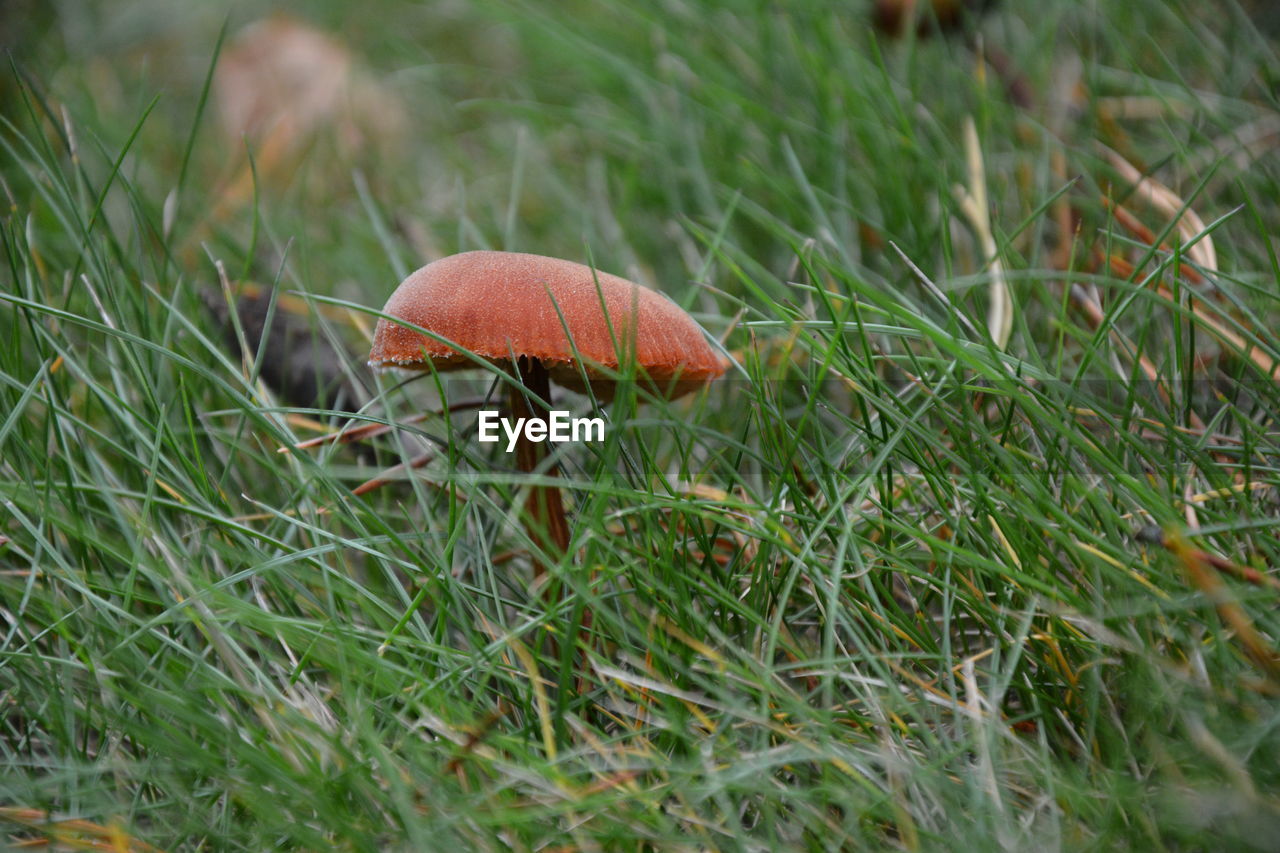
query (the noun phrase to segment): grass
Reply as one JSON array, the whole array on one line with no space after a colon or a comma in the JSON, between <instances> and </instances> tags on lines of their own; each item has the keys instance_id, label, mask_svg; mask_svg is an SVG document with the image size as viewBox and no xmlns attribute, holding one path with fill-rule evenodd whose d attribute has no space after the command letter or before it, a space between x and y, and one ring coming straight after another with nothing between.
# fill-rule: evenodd
<instances>
[{"instance_id":1,"label":"grass","mask_svg":"<svg viewBox=\"0 0 1280 853\"><path fill-rule=\"evenodd\" d=\"M253 10L123 1L32 11L3 87L0 354L0 819L9 840L49 839L69 849L333 849L722 849L1265 848L1280 823L1280 608L1276 607L1280 278L1275 39L1243 9L1177 2L1003 4L953 37L892 39L871 29L858 3L552 3L396 5L352 21L340 7L298 10L346 40L377 94L403 110L377 142L335 143L331 125L293 147L222 136L209 72ZM520 477L504 454L474 442L473 416L429 417L355 449L276 452L350 416L287 401L261 379L268 358L219 306L247 280L266 289L272 312L307 318L316 346L350 353L359 421L394 423L470 392L465 382L371 377L359 361L376 311L402 276L434 256L485 247L573 257L659 287L687 308L736 358L732 374L691 401L616 400L604 444L563 447L573 547L550 571L562 594L533 591ZM420 473L356 498L353 486L431 446L438 454ZM989 223L974 222L960 198L986 192ZM1177 226L1183 207L1205 224ZM1010 310L989 313L1005 286Z\"/></svg>"}]
</instances>

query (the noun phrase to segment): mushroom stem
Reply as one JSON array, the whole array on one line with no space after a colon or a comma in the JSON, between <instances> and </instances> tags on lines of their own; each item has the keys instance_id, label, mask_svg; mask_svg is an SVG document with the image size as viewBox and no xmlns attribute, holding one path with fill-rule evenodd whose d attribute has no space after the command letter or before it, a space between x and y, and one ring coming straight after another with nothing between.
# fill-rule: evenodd
<instances>
[{"instance_id":1,"label":"mushroom stem","mask_svg":"<svg viewBox=\"0 0 1280 853\"><path fill-rule=\"evenodd\" d=\"M555 558L567 553L569 542L569 532L559 486L531 486L526 503L526 528L532 540L543 553ZM511 388L509 400L512 418L538 418L546 421L550 396L550 381L548 372L540 360L520 358L518 366L527 393L518 388ZM528 441L522 429L516 444L517 466L523 473L533 473L547 454L543 443ZM545 574L546 568L536 555L533 561L535 580ZM558 477L558 468L552 463L544 472L547 477Z\"/></svg>"},{"instance_id":2,"label":"mushroom stem","mask_svg":"<svg viewBox=\"0 0 1280 853\"><path fill-rule=\"evenodd\" d=\"M526 501L526 529L538 549L557 560L568 552L569 532L559 486L532 486ZM540 360L521 357L516 364L526 390L513 387L510 393L510 407L513 418L537 417L549 422L548 411L551 399L549 373ZM533 473L548 454L543 444L529 441L521 429L516 448L518 468L525 473ZM576 648L578 631L590 631L592 623L591 610L584 609L570 635L569 649ZM535 582L546 574L546 568L536 553L532 561ZM549 463L545 471L547 477L559 477L558 466ZM550 644L551 655L561 655L559 644L552 638ZM549 602L555 594L549 588L542 591ZM585 691L585 682L580 680L579 691Z\"/></svg>"}]
</instances>

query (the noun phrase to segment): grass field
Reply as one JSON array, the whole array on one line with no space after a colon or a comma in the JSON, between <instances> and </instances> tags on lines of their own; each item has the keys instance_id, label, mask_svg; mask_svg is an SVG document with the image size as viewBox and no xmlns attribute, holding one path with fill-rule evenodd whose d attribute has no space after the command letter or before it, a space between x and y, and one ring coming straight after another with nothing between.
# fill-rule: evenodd
<instances>
[{"instance_id":1,"label":"grass field","mask_svg":"<svg viewBox=\"0 0 1280 853\"><path fill-rule=\"evenodd\" d=\"M874 29L870 2L549 0L295 5L249 32L290 58L304 81L277 94L244 29L268 11L253 4L105 0L90 4L5 3L0 23L11 56L0 78L0 829L7 844L46 842L55 850L1271 849L1280 830L1280 28L1266 2L1000 2L952 31ZM606 409L606 441L559 446L572 544L564 557L538 550L521 523L529 483L505 453L475 441L473 413L411 419L470 392L463 381L373 374L363 363L376 313L412 269L447 254L484 247L572 258L660 289L681 304L733 356L735 366L707 391L671 403L626 393ZM355 420L401 425L363 444L277 452ZM295 389L318 363L345 391L327 404ZM257 296L266 337L227 306ZM389 485L357 495L354 487L391 468ZM393 467L429 450L435 455L413 474ZM533 561L549 563L547 586L534 585Z\"/></svg>"}]
</instances>

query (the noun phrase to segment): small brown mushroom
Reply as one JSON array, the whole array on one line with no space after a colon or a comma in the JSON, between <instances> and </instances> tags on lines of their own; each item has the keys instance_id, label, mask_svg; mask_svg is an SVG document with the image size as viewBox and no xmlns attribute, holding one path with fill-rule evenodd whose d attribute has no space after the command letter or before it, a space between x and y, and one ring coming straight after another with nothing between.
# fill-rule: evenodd
<instances>
[{"instance_id":1,"label":"small brown mushroom","mask_svg":"<svg viewBox=\"0 0 1280 853\"><path fill-rule=\"evenodd\" d=\"M510 413L514 418L543 416L550 403L550 380L576 391L590 390L599 400L611 399L618 371L632 364L647 388L668 398L681 396L722 375L730 363L709 346L701 329L682 309L656 291L578 263L530 254L476 250L440 259L411 274L390 297L383 314L433 333L440 340L384 317L378 321L369 362L371 366L446 371L475 367L475 361L448 344L452 344L519 376L525 388L512 387L509 394ZM558 487L532 487L526 505L529 536L545 553L559 557L568 550L569 533ZM516 448L518 468L527 474L536 470L544 455L542 444L529 441L521 432ZM535 577L544 573L541 563L535 559ZM556 476L554 465L545 474Z\"/></svg>"}]
</instances>

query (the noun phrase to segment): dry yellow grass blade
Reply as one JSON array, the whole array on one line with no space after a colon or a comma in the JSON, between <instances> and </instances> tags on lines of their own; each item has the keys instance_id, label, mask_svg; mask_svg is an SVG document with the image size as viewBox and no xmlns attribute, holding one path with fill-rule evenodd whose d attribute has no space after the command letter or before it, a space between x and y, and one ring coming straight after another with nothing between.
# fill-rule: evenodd
<instances>
[{"instance_id":1,"label":"dry yellow grass blade","mask_svg":"<svg viewBox=\"0 0 1280 853\"><path fill-rule=\"evenodd\" d=\"M1223 574L1229 575L1250 584L1280 590L1280 579L1249 566L1244 566L1217 555L1190 545L1179 534L1166 532L1159 539L1159 543L1184 561L1193 560L1210 567Z\"/></svg>"},{"instance_id":2,"label":"dry yellow grass blade","mask_svg":"<svg viewBox=\"0 0 1280 853\"><path fill-rule=\"evenodd\" d=\"M1191 310L1209 332L1236 352L1251 361L1267 376L1273 380L1280 380L1280 364L1267 353L1247 341L1239 334L1209 312L1203 302L1193 299L1190 304ZM1177 303L1174 295L1165 285L1157 284L1157 292L1172 303Z\"/></svg>"},{"instance_id":3,"label":"dry yellow grass blade","mask_svg":"<svg viewBox=\"0 0 1280 853\"><path fill-rule=\"evenodd\" d=\"M331 431L327 425L301 416L289 415L289 424L325 433L290 445L279 447L276 452L281 454L332 444L347 444L370 439L392 432L401 427L422 422L432 418L448 416L451 412L479 408L489 401L487 397L476 397L449 402L446 406L398 419L394 424L368 423L356 427L352 420L336 431Z\"/></svg>"},{"instance_id":4,"label":"dry yellow grass blade","mask_svg":"<svg viewBox=\"0 0 1280 853\"><path fill-rule=\"evenodd\" d=\"M1205 223L1195 211L1167 187L1149 175L1145 175L1117 152L1103 146L1103 155L1124 180L1133 186L1135 193L1171 219L1176 219L1176 227L1185 245L1185 250L1195 263L1208 270L1217 271L1216 251L1211 235L1207 234Z\"/></svg>"},{"instance_id":5,"label":"dry yellow grass blade","mask_svg":"<svg viewBox=\"0 0 1280 853\"><path fill-rule=\"evenodd\" d=\"M550 761L555 761L557 754L557 748L547 691L536 662L527 647L515 637L510 637L508 644L519 660L522 668L528 677L533 691L540 731L546 755Z\"/></svg>"},{"instance_id":6,"label":"dry yellow grass blade","mask_svg":"<svg viewBox=\"0 0 1280 853\"><path fill-rule=\"evenodd\" d=\"M289 415L290 426L300 427L323 433L310 439L277 448L277 453L284 454L297 450L303 450L331 444L346 444L369 439L391 432L398 427L424 421L434 413L421 413L401 419L397 424L366 423L360 426L351 426L355 421L349 421L340 429L331 431L328 425L302 416Z\"/></svg>"},{"instance_id":7,"label":"dry yellow grass blade","mask_svg":"<svg viewBox=\"0 0 1280 853\"><path fill-rule=\"evenodd\" d=\"M1201 505L1215 499L1226 497L1249 491L1269 490L1275 488L1270 483L1258 482L1240 482L1230 486L1207 492L1184 495L1182 502L1178 506L1189 504ZM1153 515L1149 510L1139 509L1120 515L1121 519L1131 519L1140 515L1149 518ZM1150 438L1159 439L1158 435L1151 434ZM1144 436L1149 435L1144 430Z\"/></svg>"},{"instance_id":8,"label":"dry yellow grass blade","mask_svg":"<svg viewBox=\"0 0 1280 853\"><path fill-rule=\"evenodd\" d=\"M377 475L363 482L352 490L353 496L360 496L389 484L401 478L398 475L424 467L437 457L437 452L429 451L404 462L399 463L384 470ZM467 498L455 489L453 494L461 502L465 502ZM433 487L438 485L427 480Z\"/></svg>"},{"instance_id":9,"label":"dry yellow grass blade","mask_svg":"<svg viewBox=\"0 0 1280 853\"><path fill-rule=\"evenodd\" d=\"M56 819L47 811L32 808L10 807L0 807L0 820L11 822L44 835L43 839L29 838L25 840L9 837L6 841L16 849L23 847L57 849L112 851L116 853L159 853L159 849L129 835L118 824L104 825L81 819Z\"/></svg>"},{"instance_id":10,"label":"dry yellow grass blade","mask_svg":"<svg viewBox=\"0 0 1280 853\"><path fill-rule=\"evenodd\" d=\"M1222 569L1205 551L1194 547L1175 531L1166 531L1162 543L1181 563L1190 582L1213 604L1221 619L1233 632L1246 654L1268 677L1274 683L1280 683L1280 659L1265 637L1254 627L1253 622L1214 569Z\"/></svg>"},{"instance_id":11,"label":"dry yellow grass blade","mask_svg":"<svg viewBox=\"0 0 1280 853\"><path fill-rule=\"evenodd\" d=\"M1130 212L1122 204L1104 196L1102 200L1104 208L1108 209L1119 224L1144 243L1150 246L1156 246L1157 235L1150 229L1136 216ZM1204 284L1204 278L1195 267L1189 264L1183 263L1178 266L1182 275L1194 284ZM1128 264L1126 275L1131 275L1134 268ZM1171 252L1171 248L1166 244L1161 244L1161 248ZM1116 262L1117 258L1113 256L1110 260L1113 266Z\"/></svg>"},{"instance_id":12,"label":"dry yellow grass blade","mask_svg":"<svg viewBox=\"0 0 1280 853\"><path fill-rule=\"evenodd\" d=\"M1096 105L1099 115L1108 121L1127 120L1154 120L1165 119L1188 120L1195 114L1195 109L1190 103L1148 96L1113 96L1097 98Z\"/></svg>"},{"instance_id":13,"label":"dry yellow grass blade","mask_svg":"<svg viewBox=\"0 0 1280 853\"><path fill-rule=\"evenodd\" d=\"M1168 404L1172 398L1167 383L1154 363L1145 355L1140 352L1135 344L1112 324L1109 330L1109 335L1116 343L1117 351L1130 356L1135 360L1146 379L1154 384L1162 399ZM1084 314L1091 327L1097 329L1102 327L1106 319L1105 312L1094 293L1078 284L1071 284L1070 294L1074 303ZM1203 426L1196 414L1192 413L1193 425Z\"/></svg>"},{"instance_id":14,"label":"dry yellow grass blade","mask_svg":"<svg viewBox=\"0 0 1280 853\"><path fill-rule=\"evenodd\" d=\"M1274 380L1280 380L1280 363L1258 347L1245 340L1243 336L1231 328L1202 300L1191 294L1188 298L1188 307L1192 313L1214 337L1237 353L1250 360L1266 375ZM1119 223L1144 242L1153 243L1155 238L1153 233L1135 217L1121 206L1104 199L1104 203L1112 209ZM1133 267L1122 259L1113 257L1108 259L1109 265L1120 275L1128 277L1133 275ZM1154 282L1157 294L1176 304L1175 296L1169 288L1158 282ZM1189 280L1199 281L1203 278L1189 267L1184 266L1182 270ZM1201 263L1202 268L1217 269ZM1188 249L1188 255L1194 256Z\"/></svg>"},{"instance_id":15,"label":"dry yellow grass blade","mask_svg":"<svg viewBox=\"0 0 1280 853\"><path fill-rule=\"evenodd\" d=\"M987 324L988 332L997 348L1002 351L1006 348L1012 331L1013 315L1012 299L991 227L984 165L980 144L972 117L967 117L963 129L969 184L968 188L957 185L952 189L963 213L976 235L991 275Z\"/></svg>"},{"instance_id":16,"label":"dry yellow grass blade","mask_svg":"<svg viewBox=\"0 0 1280 853\"><path fill-rule=\"evenodd\" d=\"M669 636L677 640L715 664L718 670L722 670L726 667L724 657L716 650L685 632L669 620L655 612L653 619L653 623Z\"/></svg>"}]
</instances>

